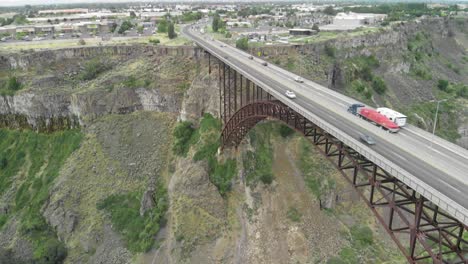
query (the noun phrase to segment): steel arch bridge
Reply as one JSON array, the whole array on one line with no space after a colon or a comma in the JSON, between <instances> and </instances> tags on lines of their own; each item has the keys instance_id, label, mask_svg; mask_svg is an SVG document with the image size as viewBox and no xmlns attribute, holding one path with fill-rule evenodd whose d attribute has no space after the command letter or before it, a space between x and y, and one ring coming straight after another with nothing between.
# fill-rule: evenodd
<instances>
[{"instance_id":1,"label":"steel arch bridge","mask_svg":"<svg viewBox=\"0 0 468 264\"><path fill-rule=\"evenodd\" d=\"M219 60L214 65L211 61L211 56L208 52L209 70L211 75L213 65L218 67L219 96L219 110L223 125L221 138L222 148L236 147L241 143L245 135L257 124L262 121L271 119L280 121L299 132L311 142L336 168L341 174L354 188L396 244L409 263L468 263L468 227L437 206L395 177L306 118L275 98L259 86Z\"/></svg>"}]
</instances>

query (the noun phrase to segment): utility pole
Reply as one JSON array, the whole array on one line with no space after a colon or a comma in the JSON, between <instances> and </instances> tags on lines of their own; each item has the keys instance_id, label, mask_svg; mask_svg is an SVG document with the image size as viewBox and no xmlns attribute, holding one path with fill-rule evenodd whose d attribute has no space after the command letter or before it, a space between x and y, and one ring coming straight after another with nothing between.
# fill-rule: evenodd
<instances>
[{"instance_id":1,"label":"utility pole","mask_svg":"<svg viewBox=\"0 0 468 264\"><path fill-rule=\"evenodd\" d=\"M440 103L443 102L447 101L449 99L445 99L441 100L432 100L428 102L437 102L436 112L435 114L433 128L432 134L432 138L430 144L430 148L434 147L433 146L433 142L435 137L435 131L437 123L437 120L439 108Z\"/></svg>"}]
</instances>

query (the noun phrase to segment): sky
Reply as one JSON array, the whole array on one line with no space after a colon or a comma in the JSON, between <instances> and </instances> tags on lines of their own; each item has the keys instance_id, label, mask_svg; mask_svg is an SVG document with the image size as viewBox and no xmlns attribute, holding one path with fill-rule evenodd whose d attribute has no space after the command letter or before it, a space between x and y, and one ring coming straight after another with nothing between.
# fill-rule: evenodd
<instances>
[{"instance_id":1,"label":"sky","mask_svg":"<svg viewBox=\"0 0 468 264\"><path fill-rule=\"evenodd\" d=\"M136 1L128 0L0 0L0 6L20 6L28 4L31 5L59 4L65 4L88 3L111 3L140 2L191 2L191 0L148 0L140 0ZM255 2L255 0L235 0L237 1L229 0L224 1L231 2ZM447 2L447 0L429 0L426 2ZM468 3L468 0L459 0L456 2ZM309 1L305 0L305 2L322 2L324 1L317 0L313 1ZM394 2L402 2L402 0L395 0ZM207 0L210 2L215 2L215 0ZM221 2L224 0L219 0L216 2ZM387 2L392 2L391 0L387 0Z\"/></svg>"}]
</instances>

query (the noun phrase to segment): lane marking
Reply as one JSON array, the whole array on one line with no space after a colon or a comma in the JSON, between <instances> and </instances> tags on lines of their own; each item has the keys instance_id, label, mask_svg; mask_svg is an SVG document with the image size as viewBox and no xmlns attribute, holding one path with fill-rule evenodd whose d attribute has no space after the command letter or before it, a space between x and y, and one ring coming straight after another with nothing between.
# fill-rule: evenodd
<instances>
[{"instance_id":1,"label":"lane marking","mask_svg":"<svg viewBox=\"0 0 468 264\"><path fill-rule=\"evenodd\" d=\"M439 178L436 178L437 180L445 185L458 192L460 193L462 192L458 189L449 184L445 181Z\"/></svg>"}]
</instances>

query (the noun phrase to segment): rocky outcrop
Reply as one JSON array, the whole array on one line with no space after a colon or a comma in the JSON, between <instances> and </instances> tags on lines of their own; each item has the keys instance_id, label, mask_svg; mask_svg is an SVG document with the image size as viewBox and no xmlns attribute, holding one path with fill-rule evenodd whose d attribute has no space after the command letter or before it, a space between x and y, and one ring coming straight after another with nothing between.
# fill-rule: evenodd
<instances>
[{"instance_id":1,"label":"rocky outcrop","mask_svg":"<svg viewBox=\"0 0 468 264\"><path fill-rule=\"evenodd\" d=\"M106 114L125 114L133 112L137 110L149 110L161 112L170 112L175 113L179 112L180 98L177 94L171 93L162 93L160 90L140 88L137 89L125 88L115 90L110 93L104 90L74 94L65 92L54 94L49 94L39 91L26 91L13 96L0 96L0 127L21 128L31 128L38 131L52 131L77 127Z\"/></svg>"},{"instance_id":2,"label":"rocky outcrop","mask_svg":"<svg viewBox=\"0 0 468 264\"><path fill-rule=\"evenodd\" d=\"M79 58L93 58L99 56L119 56L123 58L131 58L142 55L147 56L176 56L199 57L204 55L202 50L191 46L181 46L177 47L163 46L139 45L116 45L114 46L100 46L82 47L51 50L36 51L24 53L17 53L5 55L0 55L0 70L5 69L26 69L40 64L43 65L47 65L58 61Z\"/></svg>"}]
</instances>

